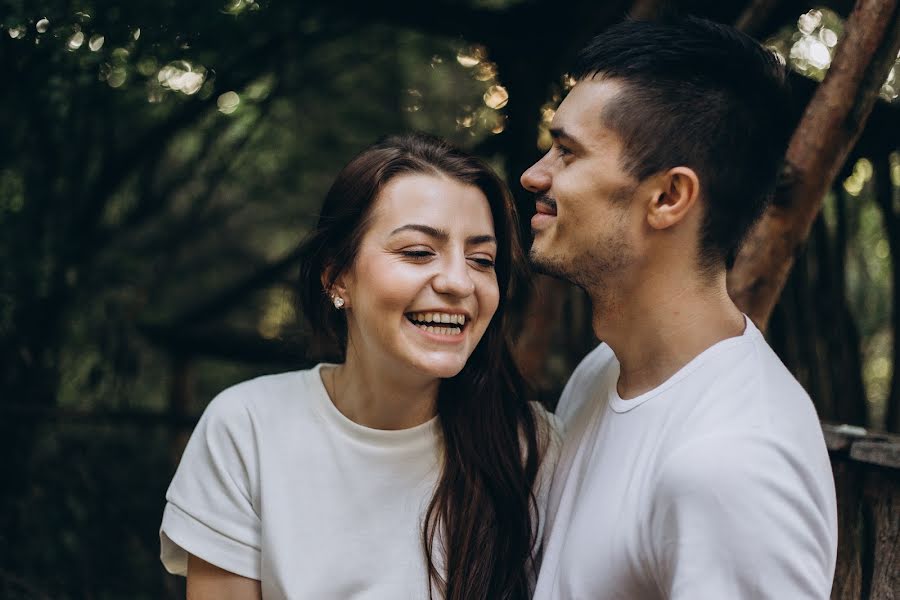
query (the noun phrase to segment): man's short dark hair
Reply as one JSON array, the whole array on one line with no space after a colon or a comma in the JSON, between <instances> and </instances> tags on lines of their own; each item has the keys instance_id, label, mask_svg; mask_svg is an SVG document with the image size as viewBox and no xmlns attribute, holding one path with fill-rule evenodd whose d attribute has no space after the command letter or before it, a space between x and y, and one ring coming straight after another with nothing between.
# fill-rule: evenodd
<instances>
[{"instance_id":1,"label":"man's short dark hair","mask_svg":"<svg viewBox=\"0 0 900 600\"><path fill-rule=\"evenodd\" d=\"M785 69L774 53L734 28L695 18L654 22L628 20L615 25L594 39L581 51L571 74L577 80L604 77L624 84L623 92L602 113L603 124L621 136L624 146L623 168L638 179L678 166L694 168L700 178L704 215L700 239L700 261L704 269L731 262L750 227L761 214L773 192L776 176L791 132Z\"/></svg>"}]
</instances>

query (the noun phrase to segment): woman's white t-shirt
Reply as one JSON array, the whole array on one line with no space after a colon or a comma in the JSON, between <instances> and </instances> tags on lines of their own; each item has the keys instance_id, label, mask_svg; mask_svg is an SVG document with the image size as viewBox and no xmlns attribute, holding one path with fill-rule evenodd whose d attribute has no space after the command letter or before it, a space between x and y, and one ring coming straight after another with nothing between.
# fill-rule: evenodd
<instances>
[{"instance_id":1,"label":"woman's white t-shirt","mask_svg":"<svg viewBox=\"0 0 900 600\"><path fill-rule=\"evenodd\" d=\"M162 562L170 573L185 575L188 553L238 575L260 580L265 598L332 598L385 599L427 598L430 585L423 551L422 530L424 517L440 472L441 448L438 418L409 429L388 431L366 428L346 418L333 404L320 378L321 364L312 369L257 378L225 390L210 403L190 439L168 492L160 533ZM552 449L542 467L537 492L541 518L556 452Z\"/></svg>"}]
</instances>

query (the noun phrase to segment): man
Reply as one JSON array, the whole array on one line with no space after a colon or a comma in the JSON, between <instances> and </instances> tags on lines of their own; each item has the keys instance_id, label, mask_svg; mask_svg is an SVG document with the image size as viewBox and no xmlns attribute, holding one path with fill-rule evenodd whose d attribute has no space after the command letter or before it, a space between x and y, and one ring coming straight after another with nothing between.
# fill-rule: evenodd
<instances>
[{"instance_id":1,"label":"man","mask_svg":"<svg viewBox=\"0 0 900 600\"><path fill-rule=\"evenodd\" d=\"M832 473L817 416L809 397L726 293L726 265L769 197L790 130L785 111L784 70L774 56L751 39L728 27L694 19L667 23L622 22L594 40L581 53L572 74L577 82L554 115L551 150L522 175L522 185L537 196L531 259L538 270L582 286L591 298L593 330L603 342L577 367L562 396L557 413L567 430L551 491L542 563L535 599L826 599L830 592L836 556L836 503Z\"/></svg>"}]
</instances>

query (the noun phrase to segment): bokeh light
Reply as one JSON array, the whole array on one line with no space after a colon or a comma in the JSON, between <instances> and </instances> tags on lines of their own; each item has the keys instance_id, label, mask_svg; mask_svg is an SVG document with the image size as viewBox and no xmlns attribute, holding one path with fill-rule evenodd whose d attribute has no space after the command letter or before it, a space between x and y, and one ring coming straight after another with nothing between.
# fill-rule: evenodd
<instances>
[{"instance_id":1,"label":"bokeh light","mask_svg":"<svg viewBox=\"0 0 900 600\"><path fill-rule=\"evenodd\" d=\"M260 5L254 0L227 0L223 7L223 12L228 14L237 15L249 10L254 11L260 9Z\"/></svg>"},{"instance_id":2,"label":"bokeh light","mask_svg":"<svg viewBox=\"0 0 900 600\"><path fill-rule=\"evenodd\" d=\"M422 94L420 90L413 88L406 89L406 103L403 109L407 112L417 112L421 110Z\"/></svg>"},{"instance_id":3,"label":"bokeh light","mask_svg":"<svg viewBox=\"0 0 900 600\"><path fill-rule=\"evenodd\" d=\"M873 175L873 166L870 160L861 157L855 164L852 174L844 180L843 185L844 190L853 197L859 196L862 191Z\"/></svg>"},{"instance_id":4,"label":"bokeh light","mask_svg":"<svg viewBox=\"0 0 900 600\"><path fill-rule=\"evenodd\" d=\"M496 110L505 107L507 104L509 99L509 95L506 89L500 85L493 85L484 93L483 98L484 102L488 107Z\"/></svg>"},{"instance_id":5,"label":"bokeh light","mask_svg":"<svg viewBox=\"0 0 900 600\"><path fill-rule=\"evenodd\" d=\"M794 27L787 27L765 42L766 46L775 52L780 62L793 70L816 80L821 81L831 64L835 48L843 34L843 20L836 12L824 8L814 8L800 15Z\"/></svg>"},{"instance_id":6,"label":"bokeh light","mask_svg":"<svg viewBox=\"0 0 900 600\"><path fill-rule=\"evenodd\" d=\"M83 45L85 38L84 33L80 31L76 31L73 35L69 37L67 44L68 50L73 51L77 50Z\"/></svg>"},{"instance_id":7,"label":"bokeh light","mask_svg":"<svg viewBox=\"0 0 900 600\"><path fill-rule=\"evenodd\" d=\"M844 22L840 15L829 9L820 7L809 10L798 18L795 27L787 27L766 41L766 46L775 52L779 60L795 71L818 81L822 80L831 64L836 48L844 32ZM900 52L879 93L880 97L889 102L900 102Z\"/></svg>"},{"instance_id":8,"label":"bokeh light","mask_svg":"<svg viewBox=\"0 0 900 600\"><path fill-rule=\"evenodd\" d=\"M456 59L459 64L467 68L472 68L477 66L485 58L486 54L485 48L479 45L473 45L461 50L457 53Z\"/></svg>"},{"instance_id":9,"label":"bokeh light","mask_svg":"<svg viewBox=\"0 0 900 600\"><path fill-rule=\"evenodd\" d=\"M218 110L224 114L232 114L238 107L240 103L240 97L235 91L230 91L222 94L218 97L217 102Z\"/></svg>"},{"instance_id":10,"label":"bokeh light","mask_svg":"<svg viewBox=\"0 0 900 600\"><path fill-rule=\"evenodd\" d=\"M198 92L201 88L206 78L207 70L201 65L196 65L184 60L180 60L171 62L158 71L157 80L160 85L165 88L188 95L192 95Z\"/></svg>"},{"instance_id":11,"label":"bokeh light","mask_svg":"<svg viewBox=\"0 0 900 600\"><path fill-rule=\"evenodd\" d=\"M111 69L107 78L107 84L113 88L119 88L127 81L127 70L122 66L116 66Z\"/></svg>"}]
</instances>

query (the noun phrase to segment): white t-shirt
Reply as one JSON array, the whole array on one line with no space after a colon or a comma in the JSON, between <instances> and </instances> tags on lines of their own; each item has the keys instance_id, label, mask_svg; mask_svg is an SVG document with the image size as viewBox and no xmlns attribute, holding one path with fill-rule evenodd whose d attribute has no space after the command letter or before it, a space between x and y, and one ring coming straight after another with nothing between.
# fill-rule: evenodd
<instances>
[{"instance_id":1,"label":"white t-shirt","mask_svg":"<svg viewBox=\"0 0 900 600\"><path fill-rule=\"evenodd\" d=\"M189 441L169 489L160 532L162 561L170 573L185 575L188 552L230 572L261 581L264 598L427 599L430 585L422 543L422 525L440 472L441 434L437 418L410 429L391 431L371 429L352 422L336 409L322 384L319 365L311 370L261 377L225 390L210 403ZM545 483L538 488L540 510L542 515L553 465L544 463Z\"/></svg>"},{"instance_id":2,"label":"white t-shirt","mask_svg":"<svg viewBox=\"0 0 900 600\"><path fill-rule=\"evenodd\" d=\"M821 428L811 400L773 352L748 318L745 334L712 345L655 390L625 401L617 393L619 362L605 343L590 353L574 373L562 395L557 413L566 431L559 463L552 483L544 541L544 555L534 598L538 600L647 600L828 599L836 560L837 524L834 482Z\"/></svg>"}]
</instances>

